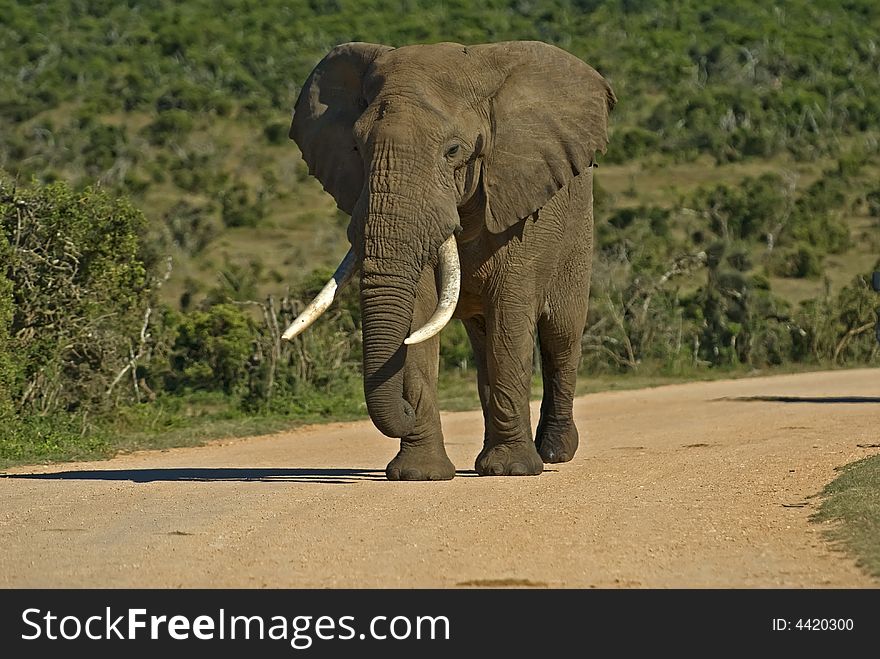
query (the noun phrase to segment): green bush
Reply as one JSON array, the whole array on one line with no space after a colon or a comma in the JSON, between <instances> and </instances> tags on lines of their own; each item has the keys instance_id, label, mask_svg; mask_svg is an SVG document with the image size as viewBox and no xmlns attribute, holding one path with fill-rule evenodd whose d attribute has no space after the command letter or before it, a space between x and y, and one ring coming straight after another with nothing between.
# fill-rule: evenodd
<instances>
[{"instance_id":1,"label":"green bush","mask_svg":"<svg viewBox=\"0 0 880 659\"><path fill-rule=\"evenodd\" d=\"M782 277L816 279L822 274L822 258L813 248L805 244L800 244L796 247L789 249L779 249L774 252L770 266L770 270L774 275Z\"/></svg>"},{"instance_id":2,"label":"green bush","mask_svg":"<svg viewBox=\"0 0 880 659\"><path fill-rule=\"evenodd\" d=\"M201 85L195 84L184 78L175 82L162 93L156 101L155 107L159 114L174 110L184 111L188 113L202 113L213 110L220 115L228 114L230 110L230 101L226 96L211 88Z\"/></svg>"},{"instance_id":3,"label":"green bush","mask_svg":"<svg viewBox=\"0 0 880 659\"><path fill-rule=\"evenodd\" d=\"M249 357L253 354L256 337L254 322L242 308L229 304L220 304L203 311L195 311L171 320L176 326L176 336L169 354L170 367L166 376L165 389L171 392L180 392L186 390L222 391L227 394L239 393L244 387Z\"/></svg>"},{"instance_id":4,"label":"green bush","mask_svg":"<svg viewBox=\"0 0 880 659\"><path fill-rule=\"evenodd\" d=\"M836 295L826 294L821 297L805 301L795 315L793 323L793 359L800 362L810 362L848 364L864 364L876 359L880 351L874 332L877 319L877 295L872 289L869 275L856 277Z\"/></svg>"},{"instance_id":5,"label":"green bush","mask_svg":"<svg viewBox=\"0 0 880 659\"><path fill-rule=\"evenodd\" d=\"M222 193L221 198L222 209L221 214L224 225L228 227L256 227L266 212L262 198L253 201L249 188L245 184L238 182L232 185Z\"/></svg>"},{"instance_id":6,"label":"green bush","mask_svg":"<svg viewBox=\"0 0 880 659\"><path fill-rule=\"evenodd\" d=\"M228 261L228 257L223 255L228 264L217 273L218 280L217 285L209 290L206 295L205 304L212 305L231 302L246 302L256 300L258 286L263 277L265 267L259 258L253 258L245 264L240 264Z\"/></svg>"},{"instance_id":7,"label":"green bush","mask_svg":"<svg viewBox=\"0 0 880 659\"><path fill-rule=\"evenodd\" d=\"M441 369L466 371L470 370L474 372L476 368L471 344L463 324L459 321L452 321L443 331L440 336L440 359Z\"/></svg>"},{"instance_id":8,"label":"green bush","mask_svg":"<svg viewBox=\"0 0 880 659\"><path fill-rule=\"evenodd\" d=\"M96 124L85 130L86 141L82 150L82 155L87 172L92 176L98 176L112 167L120 157L128 156L128 138L124 129L119 126Z\"/></svg>"},{"instance_id":9,"label":"green bush","mask_svg":"<svg viewBox=\"0 0 880 659\"><path fill-rule=\"evenodd\" d=\"M880 188L867 193L866 200L869 215L876 218L880 218Z\"/></svg>"},{"instance_id":10,"label":"green bush","mask_svg":"<svg viewBox=\"0 0 880 659\"><path fill-rule=\"evenodd\" d=\"M288 140L289 124L288 122L272 122L263 127L264 135L269 143L273 145L278 145L287 144Z\"/></svg>"},{"instance_id":11,"label":"green bush","mask_svg":"<svg viewBox=\"0 0 880 659\"><path fill-rule=\"evenodd\" d=\"M180 201L166 212L163 219L175 244L189 254L196 254L202 251L219 233L222 225L216 215L216 211L209 205L197 205L187 201Z\"/></svg>"},{"instance_id":12,"label":"green bush","mask_svg":"<svg viewBox=\"0 0 880 659\"><path fill-rule=\"evenodd\" d=\"M619 163L638 158L655 151L660 141L657 132L638 127L618 131L612 137L614 148L608 152L604 160L610 163Z\"/></svg>"},{"instance_id":13,"label":"green bush","mask_svg":"<svg viewBox=\"0 0 880 659\"><path fill-rule=\"evenodd\" d=\"M141 240L145 226L143 216L126 202L94 188L75 192L62 182L46 186L20 187L0 176L0 425L0 460L38 460L105 455L109 445L107 436L92 422L112 406L133 396L130 387L115 387L131 356L143 347L139 339L151 294L149 275L155 258Z\"/></svg>"},{"instance_id":14,"label":"green bush","mask_svg":"<svg viewBox=\"0 0 880 659\"><path fill-rule=\"evenodd\" d=\"M737 186L719 185L709 190L701 190L695 194L692 204L698 208L703 209L709 219L712 231L721 236L726 236L733 240L749 241L764 240L768 231L773 228L786 213L790 202L787 195L786 186L781 177L775 174L767 174L759 177L746 177Z\"/></svg>"},{"instance_id":15,"label":"green bush","mask_svg":"<svg viewBox=\"0 0 880 659\"><path fill-rule=\"evenodd\" d=\"M13 289L12 282L7 279L5 270L0 268L0 424L6 428L11 421L15 411L14 394L18 389L16 382L16 364L10 332L14 312ZM11 258L11 250L4 232L0 232L0 263L8 263Z\"/></svg>"},{"instance_id":16,"label":"green bush","mask_svg":"<svg viewBox=\"0 0 880 659\"><path fill-rule=\"evenodd\" d=\"M193 115L188 111L175 108L160 112L155 120L144 129L144 133L153 145L164 145L173 140L179 141L183 138L193 129L194 123Z\"/></svg>"},{"instance_id":17,"label":"green bush","mask_svg":"<svg viewBox=\"0 0 880 659\"><path fill-rule=\"evenodd\" d=\"M0 183L0 231L6 242L5 276L12 288L11 351L18 365L17 391L12 392L20 409L47 414L57 411L82 411L108 404L107 391L116 374L124 367L136 345L151 294L149 273L156 257L141 240L145 230L144 216L127 202L92 188L77 193L63 182L34 188L18 187L4 179Z\"/></svg>"},{"instance_id":18,"label":"green bush","mask_svg":"<svg viewBox=\"0 0 880 659\"><path fill-rule=\"evenodd\" d=\"M219 170L213 157L206 153L200 153L180 150L168 165L168 169L176 186L181 189L195 194L221 194L221 190L228 178L228 174ZM236 207L231 207L230 212L242 212ZM247 195L245 191L244 203L247 204ZM239 183L237 187L242 187Z\"/></svg>"},{"instance_id":19,"label":"green bush","mask_svg":"<svg viewBox=\"0 0 880 659\"><path fill-rule=\"evenodd\" d=\"M747 245L741 244L737 244L730 249L726 256L727 263L736 270L740 272L748 272L753 266L752 256Z\"/></svg>"},{"instance_id":20,"label":"green bush","mask_svg":"<svg viewBox=\"0 0 880 659\"><path fill-rule=\"evenodd\" d=\"M846 182L839 177L826 175L808 187L796 201L787 230L787 236L792 241L801 241L810 245L821 254L843 252L850 244L850 236L848 227L838 214L846 202Z\"/></svg>"}]
</instances>

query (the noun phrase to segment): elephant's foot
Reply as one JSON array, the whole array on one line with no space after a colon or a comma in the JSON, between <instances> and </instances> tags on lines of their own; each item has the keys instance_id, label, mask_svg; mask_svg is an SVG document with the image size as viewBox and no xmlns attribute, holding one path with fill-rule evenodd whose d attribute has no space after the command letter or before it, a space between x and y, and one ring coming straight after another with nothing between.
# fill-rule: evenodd
<instances>
[{"instance_id":1,"label":"elephant's foot","mask_svg":"<svg viewBox=\"0 0 880 659\"><path fill-rule=\"evenodd\" d=\"M560 463L569 461L573 458L578 446L579 438L577 429L573 421L569 420L568 422L561 424L552 423L542 424L537 433L535 443L538 451L544 463Z\"/></svg>"},{"instance_id":2,"label":"elephant's foot","mask_svg":"<svg viewBox=\"0 0 880 659\"><path fill-rule=\"evenodd\" d=\"M518 476L537 475L543 472L543 463L532 441L512 441L510 442L500 442L489 446L485 446L476 459L475 469L480 476Z\"/></svg>"},{"instance_id":3,"label":"elephant's foot","mask_svg":"<svg viewBox=\"0 0 880 659\"><path fill-rule=\"evenodd\" d=\"M386 476L388 480L421 481L451 480L455 474L455 467L446 454L445 450L441 443L439 447L430 446L410 445L402 443L401 448L397 455L386 467Z\"/></svg>"}]
</instances>

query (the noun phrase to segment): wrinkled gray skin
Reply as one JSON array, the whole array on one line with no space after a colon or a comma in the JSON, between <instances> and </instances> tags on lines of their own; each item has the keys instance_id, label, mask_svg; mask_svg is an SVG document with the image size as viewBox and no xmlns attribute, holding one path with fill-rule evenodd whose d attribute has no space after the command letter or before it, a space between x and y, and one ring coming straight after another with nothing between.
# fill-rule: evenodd
<instances>
[{"instance_id":1,"label":"wrinkled gray skin","mask_svg":"<svg viewBox=\"0 0 880 659\"><path fill-rule=\"evenodd\" d=\"M314 68L297 101L290 134L299 146L311 172L352 219L347 234L361 266L364 387L369 414L380 432L400 440L400 451L385 469L390 480L445 480L456 474L444 448L437 399L439 337L408 347L403 339L431 316L438 300L436 272L438 246L455 233L462 267L461 293L455 316L463 321L475 352L485 425L484 444L474 467L480 475L534 475L542 472L544 464L571 460L579 442L572 416L572 403L587 308L593 244L592 173L595 152L606 150L608 113L617 100L607 82L593 69L561 49L539 42L510 42L466 47L450 43L393 47L354 42L336 47ZM545 390L535 439L531 434L529 401L535 331L540 345Z\"/></svg>"}]
</instances>

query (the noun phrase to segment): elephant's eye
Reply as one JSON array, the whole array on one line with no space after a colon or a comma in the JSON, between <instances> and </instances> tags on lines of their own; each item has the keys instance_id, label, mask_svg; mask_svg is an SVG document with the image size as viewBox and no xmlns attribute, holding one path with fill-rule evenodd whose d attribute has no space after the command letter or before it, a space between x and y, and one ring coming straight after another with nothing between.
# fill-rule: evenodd
<instances>
[{"instance_id":1,"label":"elephant's eye","mask_svg":"<svg viewBox=\"0 0 880 659\"><path fill-rule=\"evenodd\" d=\"M458 154L460 149L460 145L454 144L447 149L446 154L446 158L451 158Z\"/></svg>"}]
</instances>

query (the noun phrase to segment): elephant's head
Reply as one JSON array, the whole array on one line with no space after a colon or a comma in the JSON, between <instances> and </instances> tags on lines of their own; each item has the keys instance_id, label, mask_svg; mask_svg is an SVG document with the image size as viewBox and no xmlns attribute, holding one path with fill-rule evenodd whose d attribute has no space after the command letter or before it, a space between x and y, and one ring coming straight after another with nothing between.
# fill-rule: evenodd
<instances>
[{"instance_id":1,"label":"elephant's head","mask_svg":"<svg viewBox=\"0 0 880 659\"><path fill-rule=\"evenodd\" d=\"M607 114L616 102L612 90L597 72L577 58L553 46L537 42L512 42L468 47L450 43L394 47L354 42L335 47L314 69L297 99L290 135L299 146L310 171L352 219L347 234L352 248L328 286L284 335L288 340L304 329L328 306L336 289L360 266L366 400L372 419L380 430L391 437L407 437L414 421L412 404L404 398L402 369L409 345L431 337L450 319L457 302L459 270L456 236L463 241L482 231L498 234L537 211L566 183L592 165L596 150L604 151L607 141ZM437 310L424 328L412 328L416 284L425 269L438 269L442 281ZM473 218L462 228L462 216Z\"/></svg>"}]
</instances>

